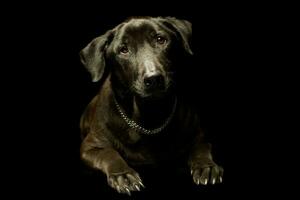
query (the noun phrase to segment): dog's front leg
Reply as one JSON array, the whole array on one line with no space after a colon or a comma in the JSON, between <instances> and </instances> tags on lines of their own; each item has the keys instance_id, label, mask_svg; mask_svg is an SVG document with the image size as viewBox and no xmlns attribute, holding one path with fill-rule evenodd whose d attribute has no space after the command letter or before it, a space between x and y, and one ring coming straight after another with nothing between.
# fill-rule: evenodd
<instances>
[{"instance_id":1,"label":"dog's front leg","mask_svg":"<svg viewBox=\"0 0 300 200\"><path fill-rule=\"evenodd\" d=\"M222 167L217 165L213 160L211 152L211 145L208 143L204 143L202 138L203 134L200 130L198 135L196 137L190 153L189 164L191 170L191 174L195 183L198 185L200 184L205 185L207 185L207 183L213 184L222 182L223 174L223 169Z\"/></svg>"},{"instance_id":2,"label":"dog's front leg","mask_svg":"<svg viewBox=\"0 0 300 200\"><path fill-rule=\"evenodd\" d=\"M138 173L130 167L128 165L118 152L114 149L112 147L109 143L104 137L100 137L95 134L89 133L83 142L81 148L81 156L84 161L91 167L102 171L106 174L108 183L111 187L115 189L120 193L126 193L130 195L130 191L139 191L141 186L144 187Z\"/></svg>"}]
</instances>

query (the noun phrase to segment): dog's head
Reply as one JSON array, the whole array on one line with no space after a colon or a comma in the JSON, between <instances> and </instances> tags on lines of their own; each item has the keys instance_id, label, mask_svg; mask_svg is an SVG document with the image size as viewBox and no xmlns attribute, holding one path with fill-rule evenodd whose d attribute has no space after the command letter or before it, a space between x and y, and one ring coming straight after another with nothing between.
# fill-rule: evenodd
<instances>
[{"instance_id":1,"label":"dog's head","mask_svg":"<svg viewBox=\"0 0 300 200\"><path fill-rule=\"evenodd\" d=\"M180 60L188 55L192 55L192 51L190 45L190 41L192 33L191 23L187 21L169 17L165 18L157 18L146 17L142 18L133 18L119 25L112 30L107 31L104 35L96 38L85 47L80 53L81 61L91 74L94 82L99 81L103 76L105 67L109 67L112 78L133 93L142 97L161 96L166 93L174 81L174 75L179 67Z\"/></svg>"}]
</instances>

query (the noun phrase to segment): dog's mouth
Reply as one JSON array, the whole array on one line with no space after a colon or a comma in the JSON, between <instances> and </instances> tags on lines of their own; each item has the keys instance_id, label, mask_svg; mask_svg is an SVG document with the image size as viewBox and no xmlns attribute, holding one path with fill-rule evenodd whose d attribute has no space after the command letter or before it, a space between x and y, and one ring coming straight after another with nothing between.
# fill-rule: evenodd
<instances>
[{"instance_id":1,"label":"dog's mouth","mask_svg":"<svg viewBox=\"0 0 300 200\"><path fill-rule=\"evenodd\" d=\"M164 96L167 92L168 90L165 88L160 88L149 90L140 88L136 88L135 86L134 92L139 96L143 98L160 98Z\"/></svg>"}]
</instances>

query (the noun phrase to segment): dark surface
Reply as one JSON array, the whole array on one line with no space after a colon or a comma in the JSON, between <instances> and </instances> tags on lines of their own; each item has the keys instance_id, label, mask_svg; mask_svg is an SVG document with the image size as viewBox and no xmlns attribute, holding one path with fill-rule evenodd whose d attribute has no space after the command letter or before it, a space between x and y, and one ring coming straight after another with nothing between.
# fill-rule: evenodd
<instances>
[{"instance_id":1,"label":"dark surface","mask_svg":"<svg viewBox=\"0 0 300 200\"><path fill-rule=\"evenodd\" d=\"M12 138L5 141L15 141L8 148L13 154L6 163L12 171L8 184L19 188L18 193L34 195L41 197L47 196L72 198L82 196L104 199L120 196L107 186L105 176L88 171L79 158L80 133L79 128L79 121L82 111L98 90L98 83L92 83L89 74L80 63L78 53L90 40L132 15L144 15L144 12L124 14L118 12L103 14L103 7L91 10L66 8L42 6L32 12L25 9L17 13L15 19L7 24L7 30L12 30L10 49L9 66L12 71L6 84L13 85L14 79L20 82L17 87L13 86L10 90L17 98L6 97L14 105L11 110L16 110L17 115L7 115L14 122L9 125L11 132L21 134L12 134ZM179 172L172 169L140 169L146 188L140 193L134 193L133 197L139 199L152 199L162 197L185 197L185 199L194 199L194 194L204 199L219 197L223 198L239 196L235 192L250 189L244 185L250 184L251 170L260 166L253 163L254 167L246 166L246 160L254 158L243 151L258 133L252 132L259 122L257 118L251 116L255 111L259 94L252 95L256 83L253 79L253 70L257 76L263 63L259 62L260 54L258 42L263 40L263 28L265 24L256 18L235 10L221 9L203 12L192 10L191 6L183 12L146 12L146 15L161 16L170 16L190 20L193 24L193 48L195 55L195 70L186 80L191 82L190 94L200 114L203 125L212 144L216 162L224 167L224 184L206 187L194 185L188 171ZM12 68L18 62L18 69ZM245 196L252 193L246 191Z\"/></svg>"}]
</instances>

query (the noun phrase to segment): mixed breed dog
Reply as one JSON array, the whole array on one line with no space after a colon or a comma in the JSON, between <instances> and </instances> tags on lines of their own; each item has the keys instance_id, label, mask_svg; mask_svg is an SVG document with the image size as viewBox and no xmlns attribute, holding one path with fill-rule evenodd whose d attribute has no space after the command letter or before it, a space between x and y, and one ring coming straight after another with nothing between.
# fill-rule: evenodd
<instances>
[{"instance_id":1,"label":"mixed breed dog","mask_svg":"<svg viewBox=\"0 0 300 200\"><path fill-rule=\"evenodd\" d=\"M131 194L132 191L139 191L144 185L137 171L135 171L135 166L152 165L156 166L174 162L174 168L177 161L186 162L190 170L192 178L195 183L204 185L222 183L223 169L213 161L210 144L204 141L204 134L199 125L199 118L193 108L191 108L185 96L178 92L178 79L181 74L177 71L184 70L186 62L191 59L193 54L191 48L192 26L190 22L170 17L140 17L129 19L91 41L80 53L81 61L91 75L93 82L101 82L99 93L91 101L82 115L80 125L83 137L81 148L81 157L87 165L106 174L108 184L120 193Z\"/></svg>"}]
</instances>

